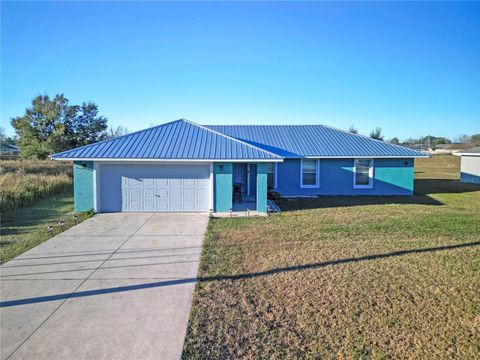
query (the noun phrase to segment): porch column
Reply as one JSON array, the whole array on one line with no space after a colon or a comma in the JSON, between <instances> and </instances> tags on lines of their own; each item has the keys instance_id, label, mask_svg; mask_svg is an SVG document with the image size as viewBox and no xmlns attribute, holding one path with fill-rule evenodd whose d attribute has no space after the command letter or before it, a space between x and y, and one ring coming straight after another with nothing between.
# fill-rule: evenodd
<instances>
[{"instance_id":1,"label":"porch column","mask_svg":"<svg viewBox=\"0 0 480 360\"><path fill-rule=\"evenodd\" d=\"M233 167L232 163L214 163L213 176L214 174L214 188L213 186L214 194L214 212L229 212L232 207L233 179Z\"/></svg>"},{"instance_id":2,"label":"porch column","mask_svg":"<svg viewBox=\"0 0 480 360\"><path fill-rule=\"evenodd\" d=\"M267 212L267 163L257 163L257 196L256 200L257 206L257 212Z\"/></svg>"}]
</instances>

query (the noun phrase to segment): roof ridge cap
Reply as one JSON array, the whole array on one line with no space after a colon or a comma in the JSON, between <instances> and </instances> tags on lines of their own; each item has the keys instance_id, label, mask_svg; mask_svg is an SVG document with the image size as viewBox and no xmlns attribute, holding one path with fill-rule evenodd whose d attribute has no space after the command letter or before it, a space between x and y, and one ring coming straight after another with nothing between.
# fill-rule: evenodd
<instances>
[{"instance_id":1,"label":"roof ridge cap","mask_svg":"<svg viewBox=\"0 0 480 360\"><path fill-rule=\"evenodd\" d=\"M209 128L203 125L201 125L190 120L181 118L180 120L186 122L190 124L198 127L205 130L221 136L242 144L249 147L256 149L260 151L274 156L275 157L280 158L284 158L277 154L253 145L246 142L227 135L218 131Z\"/></svg>"}]
</instances>

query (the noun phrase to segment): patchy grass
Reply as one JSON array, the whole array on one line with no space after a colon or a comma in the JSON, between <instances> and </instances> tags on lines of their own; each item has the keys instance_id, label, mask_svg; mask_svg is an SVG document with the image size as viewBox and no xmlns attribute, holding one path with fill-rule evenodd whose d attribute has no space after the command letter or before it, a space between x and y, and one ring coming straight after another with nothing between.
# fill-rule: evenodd
<instances>
[{"instance_id":1,"label":"patchy grass","mask_svg":"<svg viewBox=\"0 0 480 360\"><path fill-rule=\"evenodd\" d=\"M281 203L288 211L265 218L211 219L207 232L183 356L187 358L305 358L383 359L390 358L446 358L471 359L479 357L480 331L480 211L480 187L458 183L458 157L439 156L416 161L416 196L408 198L391 197L385 198L324 198Z\"/></svg>"},{"instance_id":2,"label":"patchy grass","mask_svg":"<svg viewBox=\"0 0 480 360\"><path fill-rule=\"evenodd\" d=\"M52 161L42 161L24 160L16 161L0 160L0 212L10 211L14 209L30 206L39 200L53 195L66 193L72 190L72 163Z\"/></svg>"},{"instance_id":3,"label":"patchy grass","mask_svg":"<svg viewBox=\"0 0 480 360\"><path fill-rule=\"evenodd\" d=\"M41 200L34 206L4 213L2 213L0 227L1 231L0 242L0 263L4 263L9 260L51 238L51 234L48 231L48 226L53 225L57 234L60 230L59 221L63 220L65 223L64 228L65 230L71 227L75 224L73 218L73 197L71 193L54 196L50 198ZM80 213L76 222L80 222L92 215L88 213Z\"/></svg>"}]
</instances>

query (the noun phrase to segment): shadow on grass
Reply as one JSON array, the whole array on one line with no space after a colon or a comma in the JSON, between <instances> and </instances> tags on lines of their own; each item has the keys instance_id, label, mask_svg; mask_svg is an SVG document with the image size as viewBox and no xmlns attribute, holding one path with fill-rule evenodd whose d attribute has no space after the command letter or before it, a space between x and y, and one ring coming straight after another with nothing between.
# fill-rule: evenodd
<instances>
[{"instance_id":1,"label":"shadow on grass","mask_svg":"<svg viewBox=\"0 0 480 360\"><path fill-rule=\"evenodd\" d=\"M464 193L471 192L480 191L480 185L476 184L461 183L459 180L451 179L416 179L414 184L415 188L415 194L423 195L443 193Z\"/></svg>"},{"instance_id":2,"label":"shadow on grass","mask_svg":"<svg viewBox=\"0 0 480 360\"><path fill-rule=\"evenodd\" d=\"M270 269L263 271L251 273L232 275L224 275L210 276L195 278L187 278L148 283L100 289L44 296L5 301L0 303L0 307L8 307L53 301L63 300L114 293L163 287L193 283L199 282L226 281L234 281L246 279L250 279L296 271L303 271L344 264L375 260L408 255L413 254L425 253L450 250L462 248L466 248L480 245L480 241L467 243L425 248L402 250L388 253L384 253L361 256L300 265Z\"/></svg>"},{"instance_id":3,"label":"shadow on grass","mask_svg":"<svg viewBox=\"0 0 480 360\"><path fill-rule=\"evenodd\" d=\"M55 223L59 220L63 220L66 216L65 211L66 206L72 203L71 193L68 192L64 194L57 195L47 199L42 199L36 204L30 207L16 209L2 213L0 224L1 226L1 235L13 235L28 234L33 230L30 228L40 225L45 222L51 222Z\"/></svg>"},{"instance_id":4,"label":"shadow on grass","mask_svg":"<svg viewBox=\"0 0 480 360\"><path fill-rule=\"evenodd\" d=\"M287 200L276 200L276 203L281 207L282 211L302 210L322 208L341 207L372 205L399 204L413 204L437 206L444 204L428 195L434 194L457 193L463 193L480 191L480 186L473 184L465 184L453 179L417 179L415 182L415 195L383 196L320 196L317 198L312 198L304 199L300 198Z\"/></svg>"}]
</instances>

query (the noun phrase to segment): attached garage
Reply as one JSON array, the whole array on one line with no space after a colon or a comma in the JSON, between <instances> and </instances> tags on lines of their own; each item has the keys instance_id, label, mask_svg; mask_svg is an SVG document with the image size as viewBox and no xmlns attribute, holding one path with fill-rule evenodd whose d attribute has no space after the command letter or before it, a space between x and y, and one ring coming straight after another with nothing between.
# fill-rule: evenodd
<instances>
[{"instance_id":1,"label":"attached garage","mask_svg":"<svg viewBox=\"0 0 480 360\"><path fill-rule=\"evenodd\" d=\"M76 212L92 211L97 212L204 212L211 211L219 213L234 211L233 200L234 183L233 178L233 163L243 163L243 168L254 168L255 172L248 178L254 189L254 197L240 206L263 213L267 213L267 164L271 162L282 162L283 157L243 141L184 119L172 122L51 155L51 159L64 161L73 160L74 206Z\"/></svg>"},{"instance_id":2,"label":"attached garage","mask_svg":"<svg viewBox=\"0 0 480 360\"><path fill-rule=\"evenodd\" d=\"M98 162L95 166L97 182L96 186L97 202L96 208L102 212L183 212L208 211L211 207L211 164L161 164L104 163Z\"/></svg>"}]
</instances>

